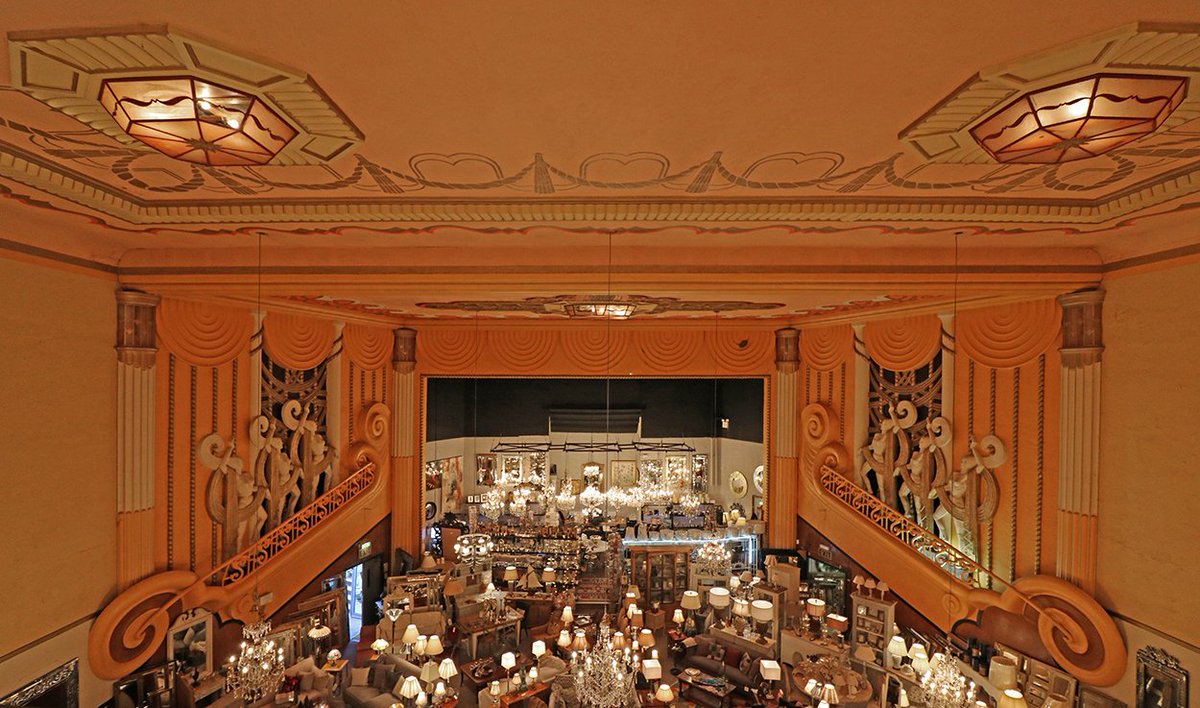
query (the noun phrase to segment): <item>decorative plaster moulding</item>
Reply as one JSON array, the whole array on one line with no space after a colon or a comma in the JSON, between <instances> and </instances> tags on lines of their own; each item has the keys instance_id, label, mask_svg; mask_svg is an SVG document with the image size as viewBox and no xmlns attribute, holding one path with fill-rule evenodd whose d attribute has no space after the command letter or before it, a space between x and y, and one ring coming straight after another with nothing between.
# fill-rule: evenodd
<instances>
[{"instance_id":1,"label":"decorative plaster moulding","mask_svg":"<svg viewBox=\"0 0 1200 708\"><path fill-rule=\"evenodd\" d=\"M151 150L125 133L99 102L102 81L113 78L191 76L220 84L260 98L290 123L299 133L271 160L271 165L323 164L358 146L365 137L308 75L251 58L180 33L164 25L99 29L88 31L57 30L8 34L13 87L131 148Z\"/></svg>"},{"instance_id":2,"label":"decorative plaster moulding","mask_svg":"<svg viewBox=\"0 0 1200 708\"><path fill-rule=\"evenodd\" d=\"M1138 22L1097 34L1004 64L984 69L966 81L917 120L900 132L898 137L910 146L917 155L934 163L980 164L994 161L972 137L970 130L988 117L998 108L1020 95L1093 74L1110 73L1178 76L1191 83L1200 73L1200 24L1164 24ZM1190 87L1185 98L1158 130L1169 130L1200 116L1200 92Z\"/></svg>"}]
</instances>

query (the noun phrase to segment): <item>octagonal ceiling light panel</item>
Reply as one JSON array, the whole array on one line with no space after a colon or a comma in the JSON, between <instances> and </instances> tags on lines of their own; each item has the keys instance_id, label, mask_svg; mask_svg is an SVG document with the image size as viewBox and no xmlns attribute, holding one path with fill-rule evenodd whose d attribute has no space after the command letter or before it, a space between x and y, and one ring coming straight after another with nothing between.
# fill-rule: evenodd
<instances>
[{"instance_id":1,"label":"octagonal ceiling light panel","mask_svg":"<svg viewBox=\"0 0 1200 708\"><path fill-rule=\"evenodd\" d=\"M321 164L335 159L362 143L364 135L307 75L251 59L160 26L86 31L61 31L10 33L9 44L13 85L38 100L126 144L145 146L177 159L215 166L271 164Z\"/></svg>"},{"instance_id":2,"label":"octagonal ceiling light panel","mask_svg":"<svg viewBox=\"0 0 1200 708\"><path fill-rule=\"evenodd\" d=\"M1163 24L1139 22L1077 40L1004 65L981 70L898 134L900 139L922 157L932 163L1062 162L1101 154L1159 130L1170 129L1200 116L1200 90L1188 90L1187 84L1200 74L1200 24ZM1084 100L1084 88L1118 96L1161 97L1154 105L1133 103ZM1001 127L993 120L1014 124L997 137ZM1103 121L1110 118L1125 122L1120 125ZM1022 136L1008 140L1017 131Z\"/></svg>"}]
</instances>

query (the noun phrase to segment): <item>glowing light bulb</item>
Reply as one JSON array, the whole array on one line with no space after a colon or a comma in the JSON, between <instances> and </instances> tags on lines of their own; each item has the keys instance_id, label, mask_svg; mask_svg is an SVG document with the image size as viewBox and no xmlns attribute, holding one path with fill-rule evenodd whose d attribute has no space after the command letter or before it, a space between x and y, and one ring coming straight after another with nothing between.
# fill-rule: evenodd
<instances>
[{"instance_id":1,"label":"glowing light bulb","mask_svg":"<svg viewBox=\"0 0 1200 708\"><path fill-rule=\"evenodd\" d=\"M236 118L229 118L225 121L229 127L233 129L238 129L240 125L240 121Z\"/></svg>"},{"instance_id":2,"label":"glowing light bulb","mask_svg":"<svg viewBox=\"0 0 1200 708\"><path fill-rule=\"evenodd\" d=\"M210 102L204 99L198 99L198 106L204 110L211 110L213 106Z\"/></svg>"}]
</instances>

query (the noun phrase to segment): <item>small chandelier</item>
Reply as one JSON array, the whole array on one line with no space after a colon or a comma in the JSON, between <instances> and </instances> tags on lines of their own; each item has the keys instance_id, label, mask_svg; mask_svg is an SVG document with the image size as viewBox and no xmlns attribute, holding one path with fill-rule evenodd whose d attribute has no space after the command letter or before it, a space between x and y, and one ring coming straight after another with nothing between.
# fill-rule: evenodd
<instances>
[{"instance_id":1,"label":"small chandelier","mask_svg":"<svg viewBox=\"0 0 1200 708\"><path fill-rule=\"evenodd\" d=\"M731 571L732 554L724 543L714 540L710 540L694 551L694 562L699 572L704 574L721 577L728 576Z\"/></svg>"},{"instance_id":2,"label":"small chandelier","mask_svg":"<svg viewBox=\"0 0 1200 708\"><path fill-rule=\"evenodd\" d=\"M579 501L583 508L584 514L590 516L595 516L601 513L606 501L606 495L595 486L590 485L578 495Z\"/></svg>"},{"instance_id":3,"label":"small chandelier","mask_svg":"<svg viewBox=\"0 0 1200 708\"><path fill-rule=\"evenodd\" d=\"M470 567L475 567L487 561L494 548L494 542L488 534L466 534L461 536L455 541L454 549L459 562Z\"/></svg>"},{"instance_id":4,"label":"small chandelier","mask_svg":"<svg viewBox=\"0 0 1200 708\"><path fill-rule=\"evenodd\" d=\"M283 649L267 638L271 631L271 623L263 619L260 610L258 622L244 626L243 631L244 640L240 646L240 656L230 656L228 682L231 690L247 704L254 703L269 694L273 695L278 688L285 666Z\"/></svg>"},{"instance_id":5,"label":"small chandelier","mask_svg":"<svg viewBox=\"0 0 1200 708\"><path fill-rule=\"evenodd\" d=\"M929 708L975 708L976 683L968 681L951 660L947 659L944 654L936 653L929 663L929 669L920 677L919 686L914 697L919 702L923 703Z\"/></svg>"},{"instance_id":6,"label":"small chandelier","mask_svg":"<svg viewBox=\"0 0 1200 708\"><path fill-rule=\"evenodd\" d=\"M258 97L194 77L169 77L108 79L102 82L99 99L104 109L129 136L170 157L184 161L213 166L265 165L299 133Z\"/></svg>"},{"instance_id":7,"label":"small chandelier","mask_svg":"<svg viewBox=\"0 0 1200 708\"><path fill-rule=\"evenodd\" d=\"M572 651L569 673L575 684L581 705L591 708L615 708L638 704L634 688L636 675L640 668L641 658L627 646L621 648L614 646L608 624L604 623L600 627L597 639L593 645Z\"/></svg>"},{"instance_id":8,"label":"small chandelier","mask_svg":"<svg viewBox=\"0 0 1200 708\"><path fill-rule=\"evenodd\" d=\"M1026 93L996 112L970 130L972 136L996 161L1003 163L1061 163L1100 155L1156 131L1185 98L1187 81L1181 77L1128 74L1099 74Z\"/></svg>"}]
</instances>

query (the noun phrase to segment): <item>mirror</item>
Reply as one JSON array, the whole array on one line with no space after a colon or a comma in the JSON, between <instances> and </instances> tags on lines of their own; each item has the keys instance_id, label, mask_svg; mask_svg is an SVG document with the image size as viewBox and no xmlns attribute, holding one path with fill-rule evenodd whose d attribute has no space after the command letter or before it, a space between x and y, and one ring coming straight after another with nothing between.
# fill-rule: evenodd
<instances>
[{"instance_id":1,"label":"mirror","mask_svg":"<svg viewBox=\"0 0 1200 708\"><path fill-rule=\"evenodd\" d=\"M167 645L167 654L168 662L178 662L181 671L190 674L198 671L201 678L206 677L212 673L213 669L211 646L211 640L213 633L213 619L211 613L201 608L196 608L181 613L173 623Z\"/></svg>"},{"instance_id":2,"label":"mirror","mask_svg":"<svg viewBox=\"0 0 1200 708\"><path fill-rule=\"evenodd\" d=\"M1136 698L1137 708L1186 708L1188 704L1188 673L1181 665L1178 659L1161 649L1154 647L1145 647L1137 651L1137 689Z\"/></svg>"}]
</instances>

